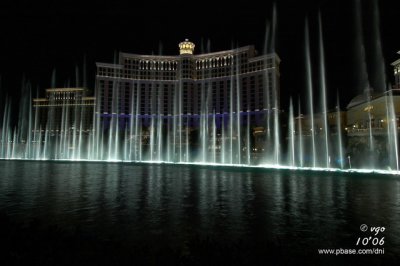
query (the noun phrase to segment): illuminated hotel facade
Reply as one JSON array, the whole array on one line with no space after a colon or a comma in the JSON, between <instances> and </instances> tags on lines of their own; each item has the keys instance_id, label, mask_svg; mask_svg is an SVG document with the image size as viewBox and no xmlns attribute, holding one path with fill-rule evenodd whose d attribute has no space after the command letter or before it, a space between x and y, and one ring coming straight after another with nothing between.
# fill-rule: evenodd
<instances>
[{"instance_id":1,"label":"illuminated hotel facade","mask_svg":"<svg viewBox=\"0 0 400 266\"><path fill-rule=\"evenodd\" d=\"M201 115L214 115L219 129L223 123L227 123L232 115L240 112L241 123L246 123L247 119L251 120L252 126L265 126L266 116L279 111L280 88L279 83L279 70L280 58L275 54L259 55L253 46L247 46L235 49L217 52L201 54L194 54L195 44L187 40L178 44L180 55L174 56L148 55L140 55L124 53L119 53L119 60L117 64L97 63L96 84L96 113L101 116L106 128L112 117L118 116L120 126L124 127L129 124L132 116L140 117L143 126L149 126L153 117L160 116L166 121L172 121L171 117L182 116L185 127L195 128L199 126Z\"/></svg>"},{"instance_id":2,"label":"illuminated hotel facade","mask_svg":"<svg viewBox=\"0 0 400 266\"><path fill-rule=\"evenodd\" d=\"M58 134L61 132L69 132L77 134L81 131L89 134L93 127L93 114L95 107L95 98L87 95L89 91L85 88L48 88L46 92L45 98L33 98L33 107L35 118L38 122L36 130L44 130L48 131L52 134Z\"/></svg>"}]
</instances>

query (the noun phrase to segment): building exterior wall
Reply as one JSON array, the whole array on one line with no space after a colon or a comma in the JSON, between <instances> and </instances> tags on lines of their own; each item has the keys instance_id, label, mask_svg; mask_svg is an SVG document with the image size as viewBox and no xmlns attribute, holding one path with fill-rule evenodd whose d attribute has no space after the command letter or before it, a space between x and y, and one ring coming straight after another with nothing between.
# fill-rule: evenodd
<instances>
[{"instance_id":1,"label":"building exterior wall","mask_svg":"<svg viewBox=\"0 0 400 266\"><path fill-rule=\"evenodd\" d=\"M34 129L43 131L46 130L56 133L63 131L72 131L76 132L81 130L88 132L92 130L93 126L93 115L95 103L95 97L86 97L86 89L82 88L52 88L46 90L46 98L33 98L33 109L36 122L37 120L37 124Z\"/></svg>"},{"instance_id":2,"label":"building exterior wall","mask_svg":"<svg viewBox=\"0 0 400 266\"><path fill-rule=\"evenodd\" d=\"M296 134L299 134L300 130L302 133L302 135L311 135L312 131L311 128L315 130L314 134L320 134L324 133L324 114L320 113L316 113L313 118L314 122L314 125L312 125L311 120L311 115L301 115L295 118L295 122ZM340 122L340 127L341 131L345 130L347 123L347 115L346 111L338 110L340 111L334 111L332 110L327 112L326 117L329 133L337 133L338 129L338 119ZM339 114L339 119L338 117Z\"/></svg>"},{"instance_id":3,"label":"building exterior wall","mask_svg":"<svg viewBox=\"0 0 400 266\"><path fill-rule=\"evenodd\" d=\"M275 54L257 56L254 46L247 46L241 48L219 52L195 55L188 53L184 53L177 56L161 56L139 55L120 53L118 64L97 63L96 87L97 107L97 113L104 117L115 115L127 120L133 115L148 117L161 114L165 119L169 116L183 115L188 118L190 126L196 127L199 122L199 114L216 114L220 117L237 112L244 112L253 114L252 121L261 123L261 117L270 111L279 111L279 68L280 58Z\"/></svg>"},{"instance_id":4,"label":"building exterior wall","mask_svg":"<svg viewBox=\"0 0 400 266\"><path fill-rule=\"evenodd\" d=\"M356 134L369 134L369 130L372 129L374 134L386 134L388 126L389 115L390 111L391 101L393 102L394 113L397 124L398 128L400 125L399 121L400 113L400 91L392 90L381 95L377 96L369 101L361 103L352 107L348 109L347 114L347 126L349 135ZM390 92L393 96L388 96Z\"/></svg>"}]
</instances>

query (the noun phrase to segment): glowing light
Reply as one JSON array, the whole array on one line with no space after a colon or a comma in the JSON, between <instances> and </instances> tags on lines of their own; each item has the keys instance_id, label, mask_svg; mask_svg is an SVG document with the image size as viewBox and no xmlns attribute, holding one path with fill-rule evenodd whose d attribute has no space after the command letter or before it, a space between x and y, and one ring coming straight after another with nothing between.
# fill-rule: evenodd
<instances>
[{"instance_id":1,"label":"glowing light","mask_svg":"<svg viewBox=\"0 0 400 266\"><path fill-rule=\"evenodd\" d=\"M179 43L180 52L181 56L183 54L193 54L194 48L195 48L195 44L191 42L187 39L186 38L184 42Z\"/></svg>"},{"instance_id":2,"label":"glowing light","mask_svg":"<svg viewBox=\"0 0 400 266\"><path fill-rule=\"evenodd\" d=\"M365 113L366 112L371 112L369 111L373 110L373 107L374 106L370 105L364 108Z\"/></svg>"}]
</instances>

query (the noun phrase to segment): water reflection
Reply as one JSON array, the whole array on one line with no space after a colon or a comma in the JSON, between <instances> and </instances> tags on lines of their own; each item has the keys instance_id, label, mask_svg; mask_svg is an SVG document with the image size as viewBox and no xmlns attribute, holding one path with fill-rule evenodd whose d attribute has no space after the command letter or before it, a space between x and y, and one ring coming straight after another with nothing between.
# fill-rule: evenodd
<instances>
[{"instance_id":1,"label":"water reflection","mask_svg":"<svg viewBox=\"0 0 400 266\"><path fill-rule=\"evenodd\" d=\"M61 225L64 229L78 226L84 230L106 237L111 235L132 241L157 236L163 237L173 245L179 245L193 235L210 236L228 241L243 239L258 243L270 242L293 248L327 248L354 247L355 240L360 236L359 226L364 223L373 226L386 226L386 251L390 254L400 254L400 185L397 177L280 171L226 169L189 166L144 165L124 164L36 162L13 161L0 161L2 176L0 180L0 210L17 220L28 221L35 218L47 223Z\"/></svg>"}]
</instances>

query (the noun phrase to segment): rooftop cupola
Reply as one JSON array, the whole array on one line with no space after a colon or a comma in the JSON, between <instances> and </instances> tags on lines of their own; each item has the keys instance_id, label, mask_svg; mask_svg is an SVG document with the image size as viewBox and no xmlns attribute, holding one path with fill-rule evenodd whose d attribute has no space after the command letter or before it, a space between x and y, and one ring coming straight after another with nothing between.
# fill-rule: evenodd
<instances>
[{"instance_id":1,"label":"rooftop cupola","mask_svg":"<svg viewBox=\"0 0 400 266\"><path fill-rule=\"evenodd\" d=\"M187 39L185 39L185 41L179 43L180 55L185 54L193 54L194 48L195 48L195 44L191 42Z\"/></svg>"}]
</instances>

